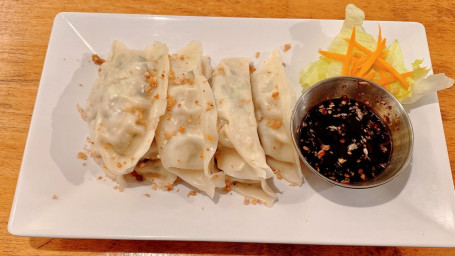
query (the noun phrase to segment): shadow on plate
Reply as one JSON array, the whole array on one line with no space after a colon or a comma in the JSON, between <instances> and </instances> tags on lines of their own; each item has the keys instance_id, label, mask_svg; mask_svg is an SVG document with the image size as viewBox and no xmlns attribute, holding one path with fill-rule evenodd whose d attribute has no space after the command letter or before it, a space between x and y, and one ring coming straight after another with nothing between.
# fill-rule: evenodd
<instances>
[{"instance_id":1,"label":"shadow on plate","mask_svg":"<svg viewBox=\"0 0 455 256\"><path fill-rule=\"evenodd\" d=\"M83 161L77 158L78 152L84 152L84 143L88 144L85 137L89 136L88 128L77 111L76 104L79 104L83 109L90 86L96 76L97 71L97 67L90 63L91 55L87 53L80 59L80 67L75 71L71 80L65 87L65 88L52 112L52 135L50 149L50 154L67 181L75 185L81 184L84 180L85 173L95 168L90 168L93 161ZM94 176L99 173L94 172ZM86 166L82 165L85 162Z\"/></svg>"},{"instance_id":2,"label":"shadow on plate","mask_svg":"<svg viewBox=\"0 0 455 256\"><path fill-rule=\"evenodd\" d=\"M322 45L318 42L330 42L331 38L324 32L320 21L316 20L304 20L291 26L289 32L294 42L298 42L292 44L292 57L286 64L286 73L291 81L294 89L298 92L296 96L298 97L302 89L299 83L299 75L301 70L307 65L319 59L318 49L326 48L328 45Z\"/></svg>"},{"instance_id":3,"label":"shadow on plate","mask_svg":"<svg viewBox=\"0 0 455 256\"><path fill-rule=\"evenodd\" d=\"M324 48L329 45L314 45L320 42L331 42L333 38L328 36L323 30L321 25L321 21L315 20L305 20L301 22L293 25L290 27L290 32L292 39L301 43L301 45L292 45L293 54L293 58L289 64L290 66L297 67L300 69L304 67L307 64L318 60L319 58L318 48Z\"/></svg>"},{"instance_id":4,"label":"shadow on plate","mask_svg":"<svg viewBox=\"0 0 455 256\"><path fill-rule=\"evenodd\" d=\"M408 114L412 113L413 110L424 106L427 105L434 104L438 104L438 99L436 94L430 94L432 95L428 95L424 96L416 102L415 103L403 105Z\"/></svg>"},{"instance_id":5,"label":"shadow on plate","mask_svg":"<svg viewBox=\"0 0 455 256\"><path fill-rule=\"evenodd\" d=\"M392 200L398 196L408 182L412 167L412 158L407 167L401 171L399 175L389 182L383 185L377 187L366 189L353 189L340 187L323 180L306 167L303 164L302 169L307 185L311 186L312 189L328 200L341 205L352 207L371 207L384 204Z\"/></svg>"}]
</instances>

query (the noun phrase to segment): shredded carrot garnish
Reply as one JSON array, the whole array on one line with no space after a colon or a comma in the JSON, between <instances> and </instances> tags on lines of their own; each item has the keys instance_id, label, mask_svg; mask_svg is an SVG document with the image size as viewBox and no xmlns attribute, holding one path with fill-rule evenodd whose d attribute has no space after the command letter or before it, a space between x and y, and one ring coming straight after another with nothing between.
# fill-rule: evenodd
<instances>
[{"instance_id":1,"label":"shredded carrot garnish","mask_svg":"<svg viewBox=\"0 0 455 256\"><path fill-rule=\"evenodd\" d=\"M371 54L363 64L359 73L359 76L361 76L365 74L369 71L376 60L381 54L381 53L385 47L385 43L386 43L385 39L380 41L379 40L380 38L381 40L380 32L377 46L376 50Z\"/></svg>"},{"instance_id":2,"label":"shredded carrot garnish","mask_svg":"<svg viewBox=\"0 0 455 256\"><path fill-rule=\"evenodd\" d=\"M351 63L349 70L348 75L352 76L353 75L357 72L359 68L359 64L362 63L363 60L361 59L364 57L358 57L354 55L353 55Z\"/></svg>"},{"instance_id":3,"label":"shredded carrot garnish","mask_svg":"<svg viewBox=\"0 0 455 256\"><path fill-rule=\"evenodd\" d=\"M355 28L354 26L351 35L351 37L349 43L348 49L346 55L346 59L345 57L342 70L342 74L343 76L348 75L349 66L352 54L354 48L355 38Z\"/></svg>"},{"instance_id":4,"label":"shredded carrot garnish","mask_svg":"<svg viewBox=\"0 0 455 256\"><path fill-rule=\"evenodd\" d=\"M355 52L353 56L359 58L360 58L365 56L357 52Z\"/></svg>"},{"instance_id":5,"label":"shredded carrot garnish","mask_svg":"<svg viewBox=\"0 0 455 256\"><path fill-rule=\"evenodd\" d=\"M351 76L354 75L354 74L357 70L359 66L359 64L360 58L358 57L352 56L352 59L350 65L349 70L347 75Z\"/></svg>"},{"instance_id":6,"label":"shredded carrot garnish","mask_svg":"<svg viewBox=\"0 0 455 256\"><path fill-rule=\"evenodd\" d=\"M385 70L381 69L379 69L379 74L381 78L382 79L388 77L387 72Z\"/></svg>"},{"instance_id":7,"label":"shredded carrot garnish","mask_svg":"<svg viewBox=\"0 0 455 256\"><path fill-rule=\"evenodd\" d=\"M379 25L378 39L376 49L372 51L363 46L355 40L355 27L353 27L350 39L344 39L348 44L348 48L346 54L343 54L320 50L319 53L323 56L338 61L343 62L343 65L341 75L348 75L360 77L370 80L376 79L374 81L390 91L390 83L399 81L406 90L409 89L409 83L405 80L412 75L412 71L400 74L393 66L386 62L384 58L388 55L388 51L384 49L386 48L386 39L382 37L381 27ZM360 51L354 51L355 48Z\"/></svg>"},{"instance_id":8,"label":"shredded carrot garnish","mask_svg":"<svg viewBox=\"0 0 455 256\"><path fill-rule=\"evenodd\" d=\"M407 89L409 88L409 84L404 78L400 76L399 72L397 71L388 63L382 58L377 58L375 62L374 61L374 66L378 68L379 69L383 69L387 71L397 78L403 86ZM354 42L355 47L357 48L363 52L369 55L373 54L374 53L364 47L359 43L358 42ZM344 39L344 40L349 42L349 39Z\"/></svg>"},{"instance_id":9,"label":"shredded carrot garnish","mask_svg":"<svg viewBox=\"0 0 455 256\"><path fill-rule=\"evenodd\" d=\"M389 51L388 50L384 50L381 55L380 57L382 57L382 58L387 56L387 55Z\"/></svg>"},{"instance_id":10,"label":"shredded carrot garnish","mask_svg":"<svg viewBox=\"0 0 455 256\"><path fill-rule=\"evenodd\" d=\"M388 84L384 84L384 88L390 92L390 84L386 83Z\"/></svg>"},{"instance_id":11,"label":"shredded carrot garnish","mask_svg":"<svg viewBox=\"0 0 455 256\"><path fill-rule=\"evenodd\" d=\"M389 91L390 91L390 87L388 82L385 81L385 79L392 78L396 78L392 76L388 76L388 74L385 70L381 69L378 69L380 78L378 81L375 82L381 85L386 89Z\"/></svg>"},{"instance_id":12,"label":"shredded carrot garnish","mask_svg":"<svg viewBox=\"0 0 455 256\"><path fill-rule=\"evenodd\" d=\"M357 64L356 62L356 66L353 66L353 71L351 75L355 76L359 76L358 73L359 73L361 68L361 64L365 62L367 60L368 56L362 56L358 58L359 60Z\"/></svg>"},{"instance_id":13,"label":"shredded carrot garnish","mask_svg":"<svg viewBox=\"0 0 455 256\"><path fill-rule=\"evenodd\" d=\"M381 79L377 81L377 83L383 85L381 84L386 84L391 83L397 81L397 78L394 76L381 76ZM404 77L404 78L412 76L413 72L414 71L410 71L410 72L401 73L400 76Z\"/></svg>"},{"instance_id":14,"label":"shredded carrot garnish","mask_svg":"<svg viewBox=\"0 0 455 256\"><path fill-rule=\"evenodd\" d=\"M388 71L399 80L402 85L407 89L409 88L409 84L405 79L405 78L401 76L399 72L396 70L388 63L384 60L384 59L380 58L378 60L381 64Z\"/></svg>"},{"instance_id":15,"label":"shredded carrot garnish","mask_svg":"<svg viewBox=\"0 0 455 256\"><path fill-rule=\"evenodd\" d=\"M320 50L319 51L319 52L321 55L326 57L332 59L339 61L344 61L344 60L346 57L346 55L336 53Z\"/></svg>"},{"instance_id":16,"label":"shredded carrot garnish","mask_svg":"<svg viewBox=\"0 0 455 256\"><path fill-rule=\"evenodd\" d=\"M363 76L365 79L369 80L373 80L373 79L377 74L377 72L372 69L367 73L367 74Z\"/></svg>"}]
</instances>

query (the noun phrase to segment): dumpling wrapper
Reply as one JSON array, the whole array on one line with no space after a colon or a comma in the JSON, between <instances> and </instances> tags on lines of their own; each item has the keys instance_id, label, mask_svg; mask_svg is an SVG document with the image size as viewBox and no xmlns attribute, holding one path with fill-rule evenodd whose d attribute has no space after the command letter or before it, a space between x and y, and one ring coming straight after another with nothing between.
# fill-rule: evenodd
<instances>
[{"instance_id":1,"label":"dumpling wrapper","mask_svg":"<svg viewBox=\"0 0 455 256\"><path fill-rule=\"evenodd\" d=\"M210 62L210 57L206 56L202 56L201 64L202 72L202 73L207 80L208 80L209 84L210 84L211 79L212 75L212 70L213 72Z\"/></svg>"},{"instance_id":2,"label":"dumpling wrapper","mask_svg":"<svg viewBox=\"0 0 455 256\"><path fill-rule=\"evenodd\" d=\"M106 175L112 179L116 180L124 174L132 171L141 157L146 153L153 141L159 118L165 111L169 68L168 49L165 44L157 42L143 50L131 50L116 40L112 47L112 54L100 67L101 71L93 85L86 106L87 121L94 144L94 151L101 155Z\"/></svg>"},{"instance_id":3,"label":"dumpling wrapper","mask_svg":"<svg viewBox=\"0 0 455 256\"><path fill-rule=\"evenodd\" d=\"M213 156L217 148L218 136L216 128L217 116L213 93L207 80L202 73L202 46L200 42L194 41L170 57L170 70L168 94L166 113L161 117L157 131L156 140L162 163L165 169L175 174L186 182L200 190L205 192L213 199L215 188L224 186L224 174L215 170L213 162Z\"/></svg>"},{"instance_id":4,"label":"dumpling wrapper","mask_svg":"<svg viewBox=\"0 0 455 256\"><path fill-rule=\"evenodd\" d=\"M161 160L148 160L143 162L142 162L135 168L135 172L140 175L146 180L151 182L157 185L157 187L163 190L170 190L176 181L177 177L174 173L170 172L163 167ZM130 174L125 174L128 175Z\"/></svg>"},{"instance_id":5,"label":"dumpling wrapper","mask_svg":"<svg viewBox=\"0 0 455 256\"><path fill-rule=\"evenodd\" d=\"M248 180L236 179L231 177L227 177L227 180L230 184L229 188L238 193L246 198L258 201L269 207L272 207L277 198L276 194L270 187L265 179L259 180Z\"/></svg>"},{"instance_id":6,"label":"dumpling wrapper","mask_svg":"<svg viewBox=\"0 0 455 256\"><path fill-rule=\"evenodd\" d=\"M216 155L217 165L227 176L226 178L230 183L235 182L235 191L249 198L259 200L271 207L276 198L275 193L268 186L266 180L273 177L273 172L267 164L264 150L261 145L258 135L258 127L254 112L254 108L251 91L249 65L251 59L245 58L230 58L221 60L214 72L212 78L212 89L214 93L218 112L219 143Z\"/></svg>"},{"instance_id":7,"label":"dumpling wrapper","mask_svg":"<svg viewBox=\"0 0 455 256\"><path fill-rule=\"evenodd\" d=\"M171 190L174 184L178 177L164 168L160 159L159 153L157 147L155 139L148 150L139 161L134 170L137 174L141 176L146 181L151 182L157 186L153 188L159 188L163 190L167 191ZM129 183L137 182L136 178L132 173L128 173L123 175L121 179L119 179L119 184L125 186Z\"/></svg>"},{"instance_id":8,"label":"dumpling wrapper","mask_svg":"<svg viewBox=\"0 0 455 256\"><path fill-rule=\"evenodd\" d=\"M267 158L267 163L277 174L278 178L282 177L289 182L296 185L301 185L303 182L303 176L301 170L299 157L294 147L291 136L290 123L291 113L296 100L291 84L286 75L281 56L279 55L278 50L274 50L271 57L258 69L251 74L252 91L256 117L258 121L258 126L259 136Z\"/></svg>"}]
</instances>

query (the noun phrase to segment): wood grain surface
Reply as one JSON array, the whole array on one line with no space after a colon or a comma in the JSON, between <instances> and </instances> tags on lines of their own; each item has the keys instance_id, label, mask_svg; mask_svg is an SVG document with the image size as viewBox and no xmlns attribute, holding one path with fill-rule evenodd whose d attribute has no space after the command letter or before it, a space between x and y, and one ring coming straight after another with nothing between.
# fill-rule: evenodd
<instances>
[{"instance_id":1,"label":"wood grain surface","mask_svg":"<svg viewBox=\"0 0 455 256\"><path fill-rule=\"evenodd\" d=\"M175 0L135 1L131 0L113 1L104 0L92 1L87 0L77 1L24 1L2 0L0 4L0 176L0 224L0 255L95 255L99 254L120 255L132 255L139 253L192 254L247 255L414 255L455 255L455 249L441 248L362 247L274 244L150 241L88 240L15 237L7 233L7 225L29 126L53 20L57 13L69 11L80 12L98 12L210 16L262 17L292 18L343 19L346 4L352 2L364 10L368 20L414 21L422 23L426 29L434 73L442 72L455 78L455 0L429 0L425 1L407 0L396 1L392 0L373 1L361 0L356 1L324 0L263 0L253 1L223 0L195 0L191 1ZM451 166L455 165L455 114L452 110L455 106L455 87L438 93Z\"/></svg>"}]
</instances>

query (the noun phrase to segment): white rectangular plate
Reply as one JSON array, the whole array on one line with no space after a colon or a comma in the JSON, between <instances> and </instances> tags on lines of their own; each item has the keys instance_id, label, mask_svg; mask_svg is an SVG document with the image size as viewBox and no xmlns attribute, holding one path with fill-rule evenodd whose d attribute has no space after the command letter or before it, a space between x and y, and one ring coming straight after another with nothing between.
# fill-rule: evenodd
<instances>
[{"instance_id":1,"label":"white rectangular plate","mask_svg":"<svg viewBox=\"0 0 455 256\"><path fill-rule=\"evenodd\" d=\"M212 67L225 57L243 56L250 57L257 63L268 57L272 49L280 47L286 66L286 70L297 93L302 94L298 82L298 74L302 67L318 58L317 50L326 48L341 27L342 21L326 20L276 19L193 17L68 13L60 13L55 19L21 168L8 228L14 235L52 237L222 241L329 244L417 246L455 246L455 197L442 123L436 94L424 98L417 104L408 107L415 133L415 145L412 162L396 179L381 187L365 190L353 190L337 187L321 181L308 170L304 170L305 182L302 187L292 187L282 181L274 181L281 192L277 203L271 208L258 205L244 205L242 196L226 194L216 197L214 201L202 194L187 198L189 188L181 184L171 192L153 191L150 185L140 185L127 188L122 192L113 189L115 183L104 178L99 181L104 172L90 159L85 162L75 157L83 149L89 132L76 109L76 104L84 106L91 85L97 75L97 66L90 61L92 52L107 58L113 40L120 40L131 48L142 49L156 40L164 41L173 53L194 39L203 42L204 53L212 58ZM377 35L379 23L388 42L397 39L401 44L405 60L409 65L415 58L424 58L423 66L432 67L424 28L421 24L409 22L369 22L363 25L372 35ZM288 43L293 47L284 53L283 46ZM255 59L255 52L261 52L261 58Z\"/></svg>"}]
</instances>

